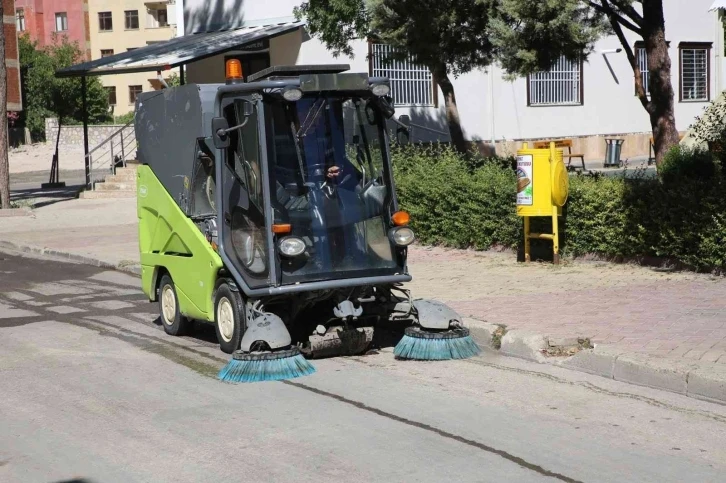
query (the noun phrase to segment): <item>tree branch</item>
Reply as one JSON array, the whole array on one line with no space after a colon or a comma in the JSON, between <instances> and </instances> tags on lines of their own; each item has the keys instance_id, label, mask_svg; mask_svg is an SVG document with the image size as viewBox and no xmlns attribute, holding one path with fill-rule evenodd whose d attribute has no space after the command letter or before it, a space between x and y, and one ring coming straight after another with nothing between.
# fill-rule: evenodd
<instances>
[{"instance_id":1,"label":"tree branch","mask_svg":"<svg viewBox=\"0 0 726 483\"><path fill-rule=\"evenodd\" d=\"M629 4L622 1L624 0L611 0L609 1L619 9L622 13L626 15L636 24L640 27L642 27L644 18Z\"/></svg>"},{"instance_id":2,"label":"tree branch","mask_svg":"<svg viewBox=\"0 0 726 483\"><path fill-rule=\"evenodd\" d=\"M647 94L643 85L642 72L635 56L632 48L629 44L617 19L617 15L612 11L608 16L615 32L623 47L633 70L636 90L636 93L641 103L649 114L652 110L652 104L648 99Z\"/></svg>"},{"instance_id":3,"label":"tree branch","mask_svg":"<svg viewBox=\"0 0 726 483\"><path fill-rule=\"evenodd\" d=\"M611 7L605 0L602 5L590 0L586 0L588 5L597 11L609 17L613 24L616 22L637 34L643 36L643 31L639 26L631 22L612 9ZM612 21L614 17L615 22Z\"/></svg>"}]
</instances>

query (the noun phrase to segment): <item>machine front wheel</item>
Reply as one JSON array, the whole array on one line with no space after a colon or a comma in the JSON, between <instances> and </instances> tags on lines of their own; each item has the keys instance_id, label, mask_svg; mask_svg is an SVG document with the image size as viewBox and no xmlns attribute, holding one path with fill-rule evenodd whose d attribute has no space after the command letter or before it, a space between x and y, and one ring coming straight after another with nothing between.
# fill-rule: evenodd
<instances>
[{"instance_id":1,"label":"machine front wheel","mask_svg":"<svg viewBox=\"0 0 726 483\"><path fill-rule=\"evenodd\" d=\"M241 297L238 292L231 290L228 284L224 283L218 288L215 300L215 325L217 337L221 350L226 353L231 354L239 349L241 340L244 333L245 325L244 305Z\"/></svg>"},{"instance_id":2,"label":"machine front wheel","mask_svg":"<svg viewBox=\"0 0 726 483\"><path fill-rule=\"evenodd\" d=\"M159 293L158 297L161 321L166 333L170 335L177 336L184 335L188 328L189 322L187 318L180 314L178 299L173 281L169 275L165 274L162 278L159 285Z\"/></svg>"}]
</instances>

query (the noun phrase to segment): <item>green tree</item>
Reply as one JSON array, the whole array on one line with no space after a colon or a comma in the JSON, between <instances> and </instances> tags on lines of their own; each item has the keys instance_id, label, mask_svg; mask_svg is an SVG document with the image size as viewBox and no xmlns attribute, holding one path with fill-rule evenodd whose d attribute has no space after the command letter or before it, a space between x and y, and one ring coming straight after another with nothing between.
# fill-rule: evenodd
<instances>
[{"instance_id":1,"label":"green tree","mask_svg":"<svg viewBox=\"0 0 726 483\"><path fill-rule=\"evenodd\" d=\"M179 75L175 72L173 72L165 80L169 88L181 86L181 80Z\"/></svg>"},{"instance_id":2,"label":"green tree","mask_svg":"<svg viewBox=\"0 0 726 483\"><path fill-rule=\"evenodd\" d=\"M666 39L663 0L550 0L538 2L527 0L499 0L491 27L492 40L498 51L498 58L509 73L525 74L549 65L561 55L574 59L580 51L586 58L596 39L606 33L614 33L618 38L633 70L637 96L648 114L653 133L656 161L659 167L667 151L680 141L675 122L674 105L674 92L671 80L671 63ZM644 89L642 73L631 44L627 40L624 30L632 31L643 41L646 52L649 77L649 93Z\"/></svg>"},{"instance_id":3,"label":"green tree","mask_svg":"<svg viewBox=\"0 0 726 483\"><path fill-rule=\"evenodd\" d=\"M349 41L374 36L413 55L430 69L444 94L452 140L458 149L463 145L454 92L448 74L457 75L498 61L509 77L521 76L550 68L562 55L571 60L588 57L597 39L608 33L616 34L632 66L638 97L649 116L655 145L656 162L659 166L665 154L679 139L674 117L674 95L671 79L671 61L666 47L663 0L441 0L307 0L295 11L298 18L306 17L311 34L318 37L337 55L341 53L352 55ZM645 91L639 64L623 30L630 30L643 40L648 60L649 92Z\"/></svg>"},{"instance_id":4,"label":"green tree","mask_svg":"<svg viewBox=\"0 0 726 483\"><path fill-rule=\"evenodd\" d=\"M72 124L81 122L83 118L81 80L77 78L55 78L55 71L84 61L83 53L76 43L69 42L66 37L56 38L52 44L42 48L25 34L19 37L19 48L20 62L26 99L22 119L35 139L43 139L45 130L45 118L57 117L60 123ZM90 123L102 123L111 119L108 104L108 96L99 79L91 76L87 81L87 98L88 118Z\"/></svg>"},{"instance_id":5,"label":"green tree","mask_svg":"<svg viewBox=\"0 0 726 483\"><path fill-rule=\"evenodd\" d=\"M493 48L488 39L487 30L489 19L490 5L480 0L309 0L294 11L298 18L305 17L311 34L320 38L337 57L342 53L352 57L351 40L363 38L373 38L393 46L395 50L385 62L412 55L418 63L427 67L443 94L447 120L452 143L460 153L466 151L467 147L460 121L455 92L450 78L490 64L492 60Z\"/></svg>"}]
</instances>

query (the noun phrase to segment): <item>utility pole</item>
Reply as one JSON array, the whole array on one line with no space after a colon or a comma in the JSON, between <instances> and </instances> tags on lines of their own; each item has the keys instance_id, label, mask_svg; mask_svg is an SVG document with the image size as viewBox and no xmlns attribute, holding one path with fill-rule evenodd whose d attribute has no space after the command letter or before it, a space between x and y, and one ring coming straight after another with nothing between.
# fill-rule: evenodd
<instances>
[{"instance_id":1,"label":"utility pole","mask_svg":"<svg viewBox=\"0 0 726 483\"><path fill-rule=\"evenodd\" d=\"M0 208L5 209L10 209L9 172L8 147L8 130L7 107L7 75L5 47L6 42L5 35L5 29L0 29L0 123L4 123L0 128ZM4 18L4 11L2 3L0 1L0 18ZM12 12L13 17L16 13Z\"/></svg>"}]
</instances>

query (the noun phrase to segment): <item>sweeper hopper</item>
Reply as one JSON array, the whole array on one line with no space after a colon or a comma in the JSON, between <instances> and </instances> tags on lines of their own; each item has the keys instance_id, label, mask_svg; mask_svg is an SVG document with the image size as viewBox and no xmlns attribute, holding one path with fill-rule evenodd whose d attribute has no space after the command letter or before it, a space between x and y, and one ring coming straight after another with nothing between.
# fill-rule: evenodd
<instances>
[{"instance_id":1,"label":"sweeper hopper","mask_svg":"<svg viewBox=\"0 0 726 483\"><path fill-rule=\"evenodd\" d=\"M163 328L171 335L183 335L193 319L214 324L221 350L234 356L219 378L229 381L283 380L315 371L307 359L367 351L377 328L397 328L406 332L393 353L400 358L436 360L469 357L479 352L455 311L436 301L413 300L402 284L411 280L406 263L408 246L415 240L407 213L399 209L390 162L386 122L394 117L388 80L349 72L346 65L274 67L243 80L239 64L229 61L226 84L202 85L190 84L140 95L137 101L135 127L138 144L138 215L143 289L151 301L158 301Z\"/></svg>"}]
</instances>

